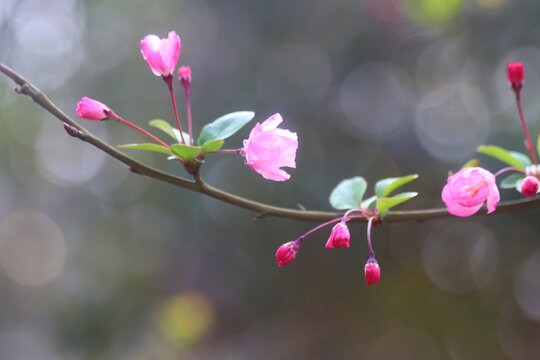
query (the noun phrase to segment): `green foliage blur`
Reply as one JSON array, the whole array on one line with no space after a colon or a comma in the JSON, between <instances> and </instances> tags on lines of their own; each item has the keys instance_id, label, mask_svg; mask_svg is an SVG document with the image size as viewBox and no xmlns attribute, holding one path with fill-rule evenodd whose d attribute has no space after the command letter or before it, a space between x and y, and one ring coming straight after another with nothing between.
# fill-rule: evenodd
<instances>
[{"instance_id":1,"label":"green foliage blur","mask_svg":"<svg viewBox=\"0 0 540 360\"><path fill-rule=\"evenodd\" d=\"M188 191L133 174L126 167L84 143L66 135L60 122L26 98L12 92L13 84L0 75L0 359L311 359L532 359L540 357L540 254L538 209L516 214L386 225L373 229L373 242L382 273L381 282L367 288L363 271L368 254L364 224L351 224L351 248L332 250L324 249L330 228L307 238L294 262L280 269L275 265L274 250L318 224L268 217L254 225L255 214ZM192 105L196 135L207 122L234 111L253 111L259 123L278 111L284 118L283 127L299 133L297 166L288 182L268 182L233 155L208 157L201 171L208 183L240 195L281 206L329 210L329 192L343 179L363 175L372 194L376 180L416 173L421 176L406 187L420 194L402 207L412 209L444 206L439 196L449 170L456 171L474 156L493 173L505 165L476 152L477 145L492 144L524 153L523 137L512 93L504 76L507 61L521 61L525 64L524 111L534 138L540 131L540 2L531 0L317 0L313 1L121 0L1 0L0 5L0 60L43 89L69 116L76 117L75 106L83 95L102 101L123 117L149 130L148 121L161 118L175 124L166 84L151 72L140 53L139 41L147 34L165 35L175 29L183 41L179 64L191 66L193 72ZM119 124L81 120L84 126L114 145L147 141L140 134ZM159 154L124 150L157 168L186 176L182 167ZM249 125L226 141L224 148L239 148L250 132ZM183 125L186 118L181 88L176 84ZM520 197L511 189L501 191L503 200Z\"/></svg>"}]
</instances>

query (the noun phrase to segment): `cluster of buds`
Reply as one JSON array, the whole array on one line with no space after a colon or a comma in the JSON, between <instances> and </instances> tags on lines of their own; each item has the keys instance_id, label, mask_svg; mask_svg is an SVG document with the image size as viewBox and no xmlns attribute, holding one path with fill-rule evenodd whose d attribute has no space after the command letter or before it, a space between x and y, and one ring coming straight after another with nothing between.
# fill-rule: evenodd
<instances>
[{"instance_id":1,"label":"cluster of buds","mask_svg":"<svg viewBox=\"0 0 540 360\"><path fill-rule=\"evenodd\" d=\"M329 221L316 227L294 241L288 242L280 246L276 252L276 259L279 267L289 264L296 256L305 238L315 232L331 224L338 222L332 229L331 233L325 247L330 249L339 248L349 248L350 244L350 232L346 223L350 218L366 217L361 215L351 217L347 215L354 211L363 211L360 209L352 209L345 213L343 217ZM371 241L371 230L374 218L370 217L368 221L367 230L367 237L370 255L364 269L367 284L371 285L380 281L380 268L374 254Z\"/></svg>"}]
</instances>

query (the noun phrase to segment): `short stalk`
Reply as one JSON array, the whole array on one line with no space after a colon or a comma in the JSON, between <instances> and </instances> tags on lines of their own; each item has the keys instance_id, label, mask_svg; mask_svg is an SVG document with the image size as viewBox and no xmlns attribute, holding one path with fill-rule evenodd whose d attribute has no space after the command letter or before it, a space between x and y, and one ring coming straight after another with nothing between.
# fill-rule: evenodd
<instances>
[{"instance_id":1,"label":"short stalk","mask_svg":"<svg viewBox=\"0 0 540 360\"><path fill-rule=\"evenodd\" d=\"M190 95L189 88L186 88L185 93L186 103L188 122L188 130L190 138L190 145L193 146L192 126L191 106L190 101Z\"/></svg>"},{"instance_id":2,"label":"short stalk","mask_svg":"<svg viewBox=\"0 0 540 360\"><path fill-rule=\"evenodd\" d=\"M121 123L131 127L145 135L157 142L163 146L170 149L170 146L166 143L160 139L145 130L134 124L126 120L115 114L113 118L115 120L120 122Z\"/></svg>"},{"instance_id":3,"label":"short stalk","mask_svg":"<svg viewBox=\"0 0 540 360\"><path fill-rule=\"evenodd\" d=\"M310 230L300 237L303 240L310 235L320 230L329 225L342 221L344 217L340 217L331 220L320 225ZM363 218L366 216L362 215L353 215L355 216L350 216L349 219Z\"/></svg>"},{"instance_id":4,"label":"short stalk","mask_svg":"<svg viewBox=\"0 0 540 360\"><path fill-rule=\"evenodd\" d=\"M524 133L525 137L525 145L531 156L532 162L533 160L534 165L538 165L538 163L536 155L533 147L532 142L528 128L526 123L525 120L520 99L519 92L516 91L516 101L520 118Z\"/></svg>"},{"instance_id":5,"label":"short stalk","mask_svg":"<svg viewBox=\"0 0 540 360\"><path fill-rule=\"evenodd\" d=\"M500 170L496 173L495 172L494 177L499 177L497 176L504 174L502 173L511 172L516 172L524 174L526 173L524 171L514 167L507 167Z\"/></svg>"},{"instance_id":6,"label":"short stalk","mask_svg":"<svg viewBox=\"0 0 540 360\"><path fill-rule=\"evenodd\" d=\"M375 254L372 247L371 235L371 231L373 219L371 216L368 221L367 228L367 234L368 244L369 248L370 258L374 258Z\"/></svg>"},{"instance_id":7,"label":"short stalk","mask_svg":"<svg viewBox=\"0 0 540 360\"><path fill-rule=\"evenodd\" d=\"M172 74L168 76L164 76L163 79L168 86L172 103L177 126L179 130L182 142L182 144L186 144L185 140L184 139L182 129L181 127L178 113L175 99L174 92L173 78Z\"/></svg>"},{"instance_id":8,"label":"short stalk","mask_svg":"<svg viewBox=\"0 0 540 360\"><path fill-rule=\"evenodd\" d=\"M205 152L204 155L213 154L219 154L236 153L240 153L243 149L241 148L239 149L225 149L213 151Z\"/></svg>"}]
</instances>

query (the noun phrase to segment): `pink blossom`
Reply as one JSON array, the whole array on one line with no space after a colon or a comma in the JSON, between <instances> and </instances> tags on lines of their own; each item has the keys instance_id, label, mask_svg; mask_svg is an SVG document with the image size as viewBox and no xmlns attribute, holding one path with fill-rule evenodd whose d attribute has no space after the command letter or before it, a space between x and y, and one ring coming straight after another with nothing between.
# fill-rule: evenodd
<instances>
[{"instance_id":1,"label":"pink blossom","mask_svg":"<svg viewBox=\"0 0 540 360\"><path fill-rule=\"evenodd\" d=\"M488 214L494 211L500 199L498 188L497 188L494 175L482 168L478 167L467 167L448 178L447 183L443 189L442 194L442 199L446 204L448 212L456 216L464 217L473 215L479 210L487 199Z\"/></svg>"},{"instance_id":2,"label":"pink blossom","mask_svg":"<svg viewBox=\"0 0 540 360\"><path fill-rule=\"evenodd\" d=\"M333 227L331 234L326 244L325 248L342 248L340 247L349 248L350 233L348 228L346 224L342 222L340 222Z\"/></svg>"},{"instance_id":3,"label":"pink blossom","mask_svg":"<svg viewBox=\"0 0 540 360\"><path fill-rule=\"evenodd\" d=\"M108 106L100 102L93 99L87 97L83 97L77 105L77 115L81 118L91 120L105 120L110 118L113 113Z\"/></svg>"},{"instance_id":4,"label":"pink blossom","mask_svg":"<svg viewBox=\"0 0 540 360\"><path fill-rule=\"evenodd\" d=\"M535 196L538 191L539 187L539 182L537 178L533 176L527 176L523 181L521 187L521 193L526 196L529 197Z\"/></svg>"},{"instance_id":5,"label":"pink blossom","mask_svg":"<svg viewBox=\"0 0 540 360\"><path fill-rule=\"evenodd\" d=\"M291 241L280 246L276 252L276 259L279 267L289 264L295 257L299 249L299 245L298 241Z\"/></svg>"},{"instance_id":6,"label":"pink blossom","mask_svg":"<svg viewBox=\"0 0 540 360\"><path fill-rule=\"evenodd\" d=\"M251 132L248 139L244 141L244 146L242 153L246 158L246 163L265 178L270 180L281 181L288 180L291 176L279 167L285 166L295 168L296 166L295 159L298 146L298 138L296 133L288 130L276 128L283 120L280 114L276 113L266 120L261 124L257 123Z\"/></svg>"},{"instance_id":7,"label":"pink blossom","mask_svg":"<svg viewBox=\"0 0 540 360\"><path fill-rule=\"evenodd\" d=\"M192 81L192 79L191 70L189 66L181 66L178 71L178 77L182 87L186 90L190 88Z\"/></svg>"},{"instance_id":8,"label":"pink blossom","mask_svg":"<svg viewBox=\"0 0 540 360\"><path fill-rule=\"evenodd\" d=\"M170 31L167 39L161 39L155 35L148 35L140 42L141 46L141 53L155 75L166 77L173 73L180 55L181 46L181 42L180 38L175 31Z\"/></svg>"},{"instance_id":9,"label":"pink blossom","mask_svg":"<svg viewBox=\"0 0 540 360\"><path fill-rule=\"evenodd\" d=\"M374 257L370 257L366 263L365 268L365 276L367 284L370 285L377 283L380 279L380 268L378 264L378 263Z\"/></svg>"}]
</instances>

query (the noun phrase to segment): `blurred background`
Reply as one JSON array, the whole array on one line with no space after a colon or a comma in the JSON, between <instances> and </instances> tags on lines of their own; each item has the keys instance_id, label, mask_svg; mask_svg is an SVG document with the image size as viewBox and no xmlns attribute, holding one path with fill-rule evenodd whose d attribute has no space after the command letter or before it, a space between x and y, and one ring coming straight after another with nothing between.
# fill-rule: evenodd
<instances>
[{"instance_id":1,"label":"blurred background","mask_svg":"<svg viewBox=\"0 0 540 360\"><path fill-rule=\"evenodd\" d=\"M386 225L373 230L374 244L382 271L381 283L367 288L362 270L368 255L364 224L352 224L351 249L324 250L329 229L308 238L294 262L282 269L275 265L274 250L318 224L269 217L253 226L255 214L182 189L130 173L125 166L84 143L66 135L59 121L24 97L14 94L12 82L0 75L0 358L8 360L105 359L536 359L540 358L540 254L538 209L517 214ZM284 127L299 133L300 147L291 180L281 183L266 181L235 156L209 157L202 171L208 183L243 196L281 206L329 210L328 194L341 179L362 174L372 186L380 178L418 173L422 176L404 189L422 194L401 208L441 207L440 193L449 170L455 171L473 156L478 144L495 144L524 153L522 132L504 70L508 61L522 61L525 66L524 110L534 139L540 131L540 3L535 0L319 0L315 1L87 0L1 0L0 5L0 59L45 91L69 115L75 117L75 105L84 95L100 100L124 117L144 127L153 118L174 119L165 84L151 72L140 53L139 41L148 33L163 37L173 29L183 38L179 65L190 65L193 71L192 102L196 133L206 123L230 111L254 110L258 122L279 111L285 119ZM140 134L115 123L80 122L112 145L147 141ZM131 155L155 167L182 175L184 169L158 155L127 150ZM226 143L228 148L238 148L251 129L248 125ZM504 165L480 156L483 166L494 172ZM503 200L519 197L516 191L502 190ZM185 109L180 91L177 95L183 120Z\"/></svg>"}]
</instances>

